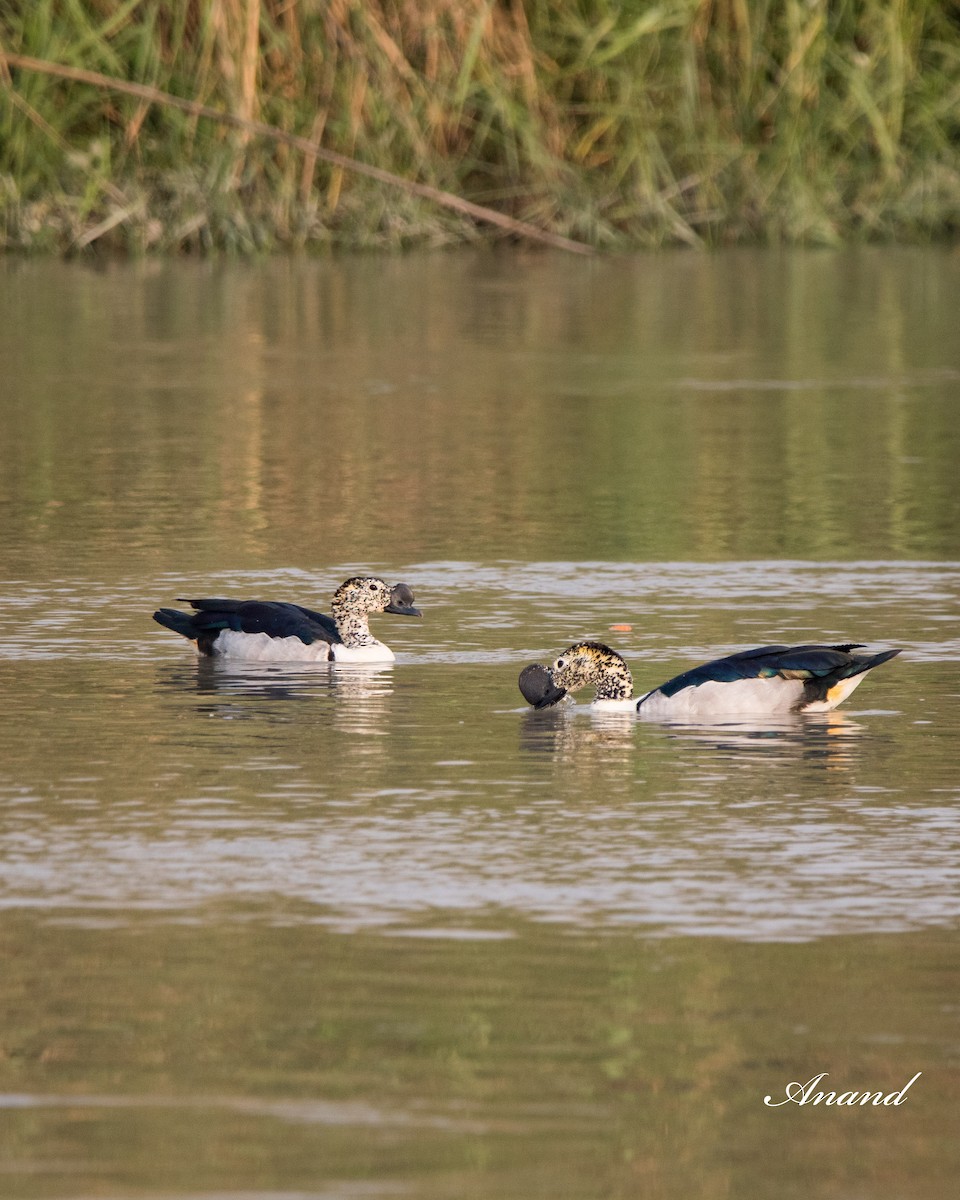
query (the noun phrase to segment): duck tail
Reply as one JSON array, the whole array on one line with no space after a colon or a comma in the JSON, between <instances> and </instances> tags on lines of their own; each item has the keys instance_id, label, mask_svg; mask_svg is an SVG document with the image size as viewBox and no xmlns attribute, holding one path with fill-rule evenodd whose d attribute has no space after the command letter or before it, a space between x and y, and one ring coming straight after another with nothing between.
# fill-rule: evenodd
<instances>
[{"instance_id":1,"label":"duck tail","mask_svg":"<svg viewBox=\"0 0 960 1200\"><path fill-rule=\"evenodd\" d=\"M175 609L167 608L161 608L153 613L153 619L166 628L187 638L193 640L197 638L197 632L192 623L192 615Z\"/></svg>"},{"instance_id":2,"label":"duck tail","mask_svg":"<svg viewBox=\"0 0 960 1200\"><path fill-rule=\"evenodd\" d=\"M845 678L851 678L864 673L900 654L902 649L897 648L880 652L870 656L854 656L854 661L844 673Z\"/></svg>"},{"instance_id":3,"label":"duck tail","mask_svg":"<svg viewBox=\"0 0 960 1200\"><path fill-rule=\"evenodd\" d=\"M810 679L805 684L803 701L799 707L810 711L828 711L841 703L859 686L867 672L889 660L901 652L899 648L879 652L872 655L859 655L849 654L849 660L830 671Z\"/></svg>"}]
</instances>

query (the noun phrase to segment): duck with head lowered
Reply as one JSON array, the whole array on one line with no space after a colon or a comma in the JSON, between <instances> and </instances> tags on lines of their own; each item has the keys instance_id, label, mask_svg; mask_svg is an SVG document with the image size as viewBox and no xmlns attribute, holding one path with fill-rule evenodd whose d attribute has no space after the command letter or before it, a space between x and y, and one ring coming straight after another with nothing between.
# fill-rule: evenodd
<instances>
[{"instance_id":1,"label":"duck with head lowered","mask_svg":"<svg viewBox=\"0 0 960 1200\"><path fill-rule=\"evenodd\" d=\"M692 720L741 715L776 715L801 712L826 712L838 706L861 683L867 672L901 652L896 649L858 655L863 644L817 645L771 645L734 653L686 671L636 699L631 673L623 657L601 642L581 641L566 649L549 668L534 663L522 670L518 684L525 699L537 709L549 708L568 694L590 685L595 688L594 708L636 710L639 716L654 720Z\"/></svg>"},{"instance_id":2,"label":"duck with head lowered","mask_svg":"<svg viewBox=\"0 0 960 1200\"><path fill-rule=\"evenodd\" d=\"M152 615L159 624L193 641L202 655L225 655L246 661L381 663L394 661L396 655L369 631L368 616L380 612L420 618L412 590L404 582L391 586L378 577L351 577L337 589L332 599L332 617L291 602L207 598L177 601L192 606L194 613L162 607Z\"/></svg>"}]
</instances>

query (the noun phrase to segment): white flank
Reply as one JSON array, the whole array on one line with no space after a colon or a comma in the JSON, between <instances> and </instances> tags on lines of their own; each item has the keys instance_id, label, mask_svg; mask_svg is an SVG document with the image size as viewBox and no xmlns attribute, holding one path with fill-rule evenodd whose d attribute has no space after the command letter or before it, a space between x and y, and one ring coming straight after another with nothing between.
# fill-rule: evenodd
<instances>
[{"instance_id":1,"label":"white flank","mask_svg":"<svg viewBox=\"0 0 960 1200\"><path fill-rule=\"evenodd\" d=\"M334 661L348 663L374 663L395 661L395 655L388 647L379 642L352 648L341 644L330 645L322 640L308 645L295 637L272 637L265 633L250 634L229 630L220 632L213 646L215 654L251 662L328 662L332 648Z\"/></svg>"},{"instance_id":2,"label":"white flank","mask_svg":"<svg viewBox=\"0 0 960 1200\"><path fill-rule=\"evenodd\" d=\"M648 694L637 713L641 718L653 720L684 720L727 715L774 715L794 712L803 695L803 685L801 681L770 677L725 682L709 681L697 687L687 687L670 697L665 696L657 690ZM834 707L839 699L832 703L824 703L823 710Z\"/></svg>"},{"instance_id":3,"label":"white flank","mask_svg":"<svg viewBox=\"0 0 960 1200\"><path fill-rule=\"evenodd\" d=\"M276 638L264 633L251 634L224 629L219 635L213 645L214 654L250 662L319 662L328 660L330 646L325 642L321 641L308 645L295 637Z\"/></svg>"}]
</instances>

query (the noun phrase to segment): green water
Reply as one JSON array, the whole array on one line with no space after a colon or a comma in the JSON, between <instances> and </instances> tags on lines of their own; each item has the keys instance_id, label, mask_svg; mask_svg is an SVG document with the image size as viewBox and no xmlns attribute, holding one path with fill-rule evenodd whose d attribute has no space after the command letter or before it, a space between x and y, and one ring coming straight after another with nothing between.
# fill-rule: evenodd
<instances>
[{"instance_id":1,"label":"green water","mask_svg":"<svg viewBox=\"0 0 960 1200\"><path fill-rule=\"evenodd\" d=\"M936 248L825 253L678 254L592 262L517 252L263 263L86 266L2 261L0 271L0 1191L15 1198L594 1197L947 1197L960 1169L960 916L957 625L960 614L960 257ZM904 648L833 715L689 729L523 707L517 672L586 636L614 643L645 688L726 649L783 640L853 640ZM424 620L374 619L398 661L376 669L215 664L149 619L182 594L291 598L327 610L334 586L359 569L411 584ZM827 1071L826 1087L892 1093L922 1072L899 1107L765 1106L762 1098Z\"/></svg>"}]
</instances>

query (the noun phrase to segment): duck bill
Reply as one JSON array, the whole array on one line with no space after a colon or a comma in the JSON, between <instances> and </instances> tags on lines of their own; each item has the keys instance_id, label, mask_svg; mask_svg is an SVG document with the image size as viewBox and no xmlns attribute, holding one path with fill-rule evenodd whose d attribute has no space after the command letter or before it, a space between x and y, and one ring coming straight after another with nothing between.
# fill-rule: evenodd
<instances>
[{"instance_id":1,"label":"duck bill","mask_svg":"<svg viewBox=\"0 0 960 1200\"><path fill-rule=\"evenodd\" d=\"M524 699L536 709L543 709L556 705L567 693L567 689L556 687L550 670L540 664L531 664L523 669L519 678L519 686Z\"/></svg>"},{"instance_id":2,"label":"duck bill","mask_svg":"<svg viewBox=\"0 0 960 1200\"><path fill-rule=\"evenodd\" d=\"M414 606L414 594L408 585L400 583L391 588L391 597L390 602L383 611L390 614L414 617L422 617L421 611Z\"/></svg>"}]
</instances>

